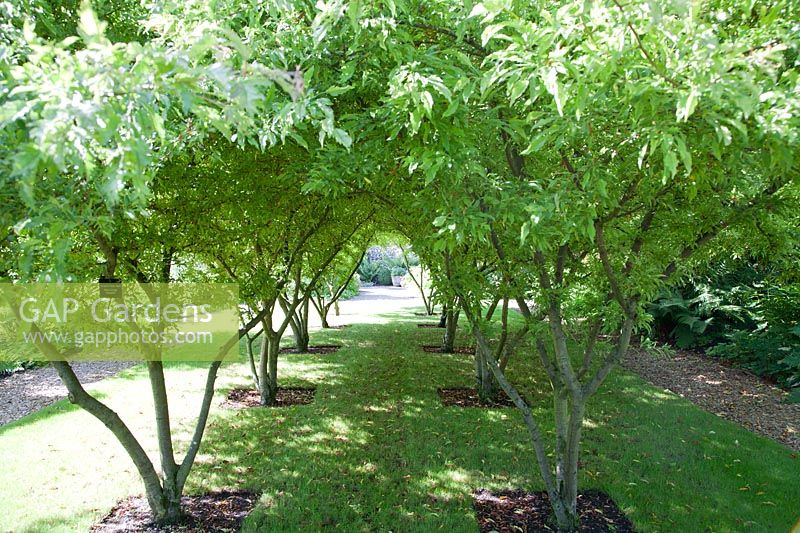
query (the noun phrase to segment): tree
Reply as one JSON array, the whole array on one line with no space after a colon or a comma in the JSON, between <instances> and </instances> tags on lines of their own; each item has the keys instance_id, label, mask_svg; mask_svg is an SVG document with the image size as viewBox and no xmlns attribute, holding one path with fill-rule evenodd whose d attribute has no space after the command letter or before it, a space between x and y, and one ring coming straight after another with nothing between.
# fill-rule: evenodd
<instances>
[{"instance_id":1,"label":"tree","mask_svg":"<svg viewBox=\"0 0 800 533\"><path fill-rule=\"evenodd\" d=\"M345 249L328 270L312 292L311 302L321 319L321 326L326 329L331 327L328 321L328 317L331 307L335 307L335 314L339 315L338 303L352 282L365 255L366 250L361 251L359 256L352 253L355 248L351 244L348 248L350 253ZM353 256L358 258L353 260Z\"/></svg>"},{"instance_id":2,"label":"tree","mask_svg":"<svg viewBox=\"0 0 800 533\"><path fill-rule=\"evenodd\" d=\"M194 247L209 242L209 235L182 221L197 219L196 205L186 203L170 162L183 157L187 150L222 134L227 149L246 146L262 148L288 137L296 139L304 121L319 127L321 142L328 134L349 145L347 133L333 128L333 115L327 99L306 99L302 72L270 68L253 59L255 53L217 17L181 17L166 3L143 42L111 42L104 33L105 26L87 6L82 8L76 22L80 38L63 38L62 30L70 26L69 16L56 27L46 17L37 19L38 25L22 10L13 9L14 22L0 30L0 95L0 137L3 141L1 191L9 207L2 212L2 274L12 281L97 279L98 270L111 278L121 273L133 282L169 281L174 259L208 251ZM45 343L40 347L67 387L70 399L104 423L124 447L143 479L149 505L157 522L172 522L181 518L181 495L203 437L221 358L264 318L259 312L221 347L217 358L209 366L204 393L192 440L180 464L174 454L162 360L153 352L147 363L154 401L162 472L160 476L139 442L115 412L84 389L58 346ZM266 51L275 43L266 38L255 45ZM124 23L142 27L142 20L126 16ZM101 269L94 261L97 256L105 258Z\"/></svg>"},{"instance_id":3,"label":"tree","mask_svg":"<svg viewBox=\"0 0 800 533\"><path fill-rule=\"evenodd\" d=\"M757 223L781 215L797 195L797 35L790 30L788 4L775 2L760 11L727 2L657 6L642 1L630 4L565 1L553 4L479 3L463 19L437 5L426 11L424 24L408 10L408 26L424 33L431 48L398 67L390 80L391 94L380 116L407 152L407 168L417 180L417 205L438 228L436 250L456 256L468 245L494 266L508 288L488 296L514 298L525 316L535 352L553 387L556 436L552 461L533 412L500 369L481 311L487 287L475 268L455 269L451 280L491 372L522 412L559 529L572 532L577 526L576 504L579 446L586 403L627 350L633 331L647 321L641 306L704 260L710 245L729 232L756 232ZM600 331L614 342L597 342Z\"/></svg>"},{"instance_id":4,"label":"tree","mask_svg":"<svg viewBox=\"0 0 800 533\"><path fill-rule=\"evenodd\" d=\"M401 248L407 272L412 281L419 291L426 311L427 315L433 315L435 311L435 307L436 287L428 280L426 283L425 276L426 268L417 257L418 275L415 275L413 271L414 267L411 263L408 253L405 248Z\"/></svg>"}]
</instances>

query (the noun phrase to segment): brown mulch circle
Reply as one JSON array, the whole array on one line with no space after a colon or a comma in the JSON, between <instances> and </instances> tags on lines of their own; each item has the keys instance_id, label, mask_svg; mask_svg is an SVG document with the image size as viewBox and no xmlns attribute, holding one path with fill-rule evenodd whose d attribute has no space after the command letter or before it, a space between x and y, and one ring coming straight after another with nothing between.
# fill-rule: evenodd
<instances>
[{"instance_id":1,"label":"brown mulch circle","mask_svg":"<svg viewBox=\"0 0 800 533\"><path fill-rule=\"evenodd\" d=\"M324 345L310 345L307 352L299 352L296 347L291 347L281 348L280 353L292 353L294 354L299 353L322 354L330 354L335 352L339 350L343 345L329 344Z\"/></svg>"},{"instance_id":2,"label":"brown mulch circle","mask_svg":"<svg viewBox=\"0 0 800 533\"><path fill-rule=\"evenodd\" d=\"M436 328L440 328L440 326L436 323L418 323L417 326L419 328L432 328L430 329Z\"/></svg>"},{"instance_id":3,"label":"brown mulch circle","mask_svg":"<svg viewBox=\"0 0 800 533\"><path fill-rule=\"evenodd\" d=\"M421 347L424 352L431 353L441 353L446 354L450 353L467 354L473 355L475 352L475 346L455 346L452 352L443 352L441 346L437 345L422 345Z\"/></svg>"},{"instance_id":4,"label":"brown mulch circle","mask_svg":"<svg viewBox=\"0 0 800 533\"><path fill-rule=\"evenodd\" d=\"M486 403L481 402L477 390L473 388L440 388L436 390L445 406L490 408L505 407L514 407L513 401L506 395L504 391L499 391L495 394L495 398L490 402Z\"/></svg>"},{"instance_id":5,"label":"brown mulch circle","mask_svg":"<svg viewBox=\"0 0 800 533\"><path fill-rule=\"evenodd\" d=\"M313 402L316 389L315 387L279 387L276 397L276 402L269 406L262 406L260 403L260 393L254 389L247 389L237 388L230 391L221 406L235 409L259 407L285 407L295 405L306 405Z\"/></svg>"},{"instance_id":6,"label":"brown mulch circle","mask_svg":"<svg viewBox=\"0 0 800 533\"><path fill-rule=\"evenodd\" d=\"M716 360L699 354L681 351L671 356L660 356L652 355L643 350L631 348L622 365L655 385L667 389L718 416L740 424L751 431L775 440L796 451L800 451L800 404L785 403L789 393L745 370L727 366Z\"/></svg>"},{"instance_id":7,"label":"brown mulch circle","mask_svg":"<svg viewBox=\"0 0 800 533\"><path fill-rule=\"evenodd\" d=\"M115 505L108 515L90 529L91 533L120 533L124 532L159 533L219 533L240 531L242 522L258 503L259 495L252 491L239 490L235 491L216 491L197 496L183 496L181 502L187 516L184 523L167 526L159 526L153 523L151 511L144 496L129 497Z\"/></svg>"},{"instance_id":8,"label":"brown mulch circle","mask_svg":"<svg viewBox=\"0 0 800 533\"><path fill-rule=\"evenodd\" d=\"M326 329L331 329L340 330L344 329L349 328L353 325L351 324L343 324L341 325L330 326Z\"/></svg>"},{"instance_id":9,"label":"brown mulch circle","mask_svg":"<svg viewBox=\"0 0 800 533\"><path fill-rule=\"evenodd\" d=\"M557 531L548 521L552 513L548 496L544 491L531 493L520 490L501 491L494 493L485 489L479 489L473 493L474 504L481 533L496 532L500 533L539 532ZM611 532L620 533L631 533L636 532L632 523L623 513L610 496L603 492L594 490L586 490L577 495L577 508L580 519L580 525L577 531L587 533Z\"/></svg>"}]
</instances>

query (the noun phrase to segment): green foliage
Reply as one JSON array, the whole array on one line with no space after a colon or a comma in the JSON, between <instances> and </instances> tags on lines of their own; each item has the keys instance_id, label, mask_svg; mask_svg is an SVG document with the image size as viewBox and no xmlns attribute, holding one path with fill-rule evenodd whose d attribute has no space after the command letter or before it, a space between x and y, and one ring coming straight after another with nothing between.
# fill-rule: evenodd
<instances>
[{"instance_id":1,"label":"green foliage","mask_svg":"<svg viewBox=\"0 0 800 533\"><path fill-rule=\"evenodd\" d=\"M391 274L393 277L396 276L405 276L407 273L407 269L403 267L399 266L391 268Z\"/></svg>"},{"instance_id":2,"label":"green foliage","mask_svg":"<svg viewBox=\"0 0 800 533\"><path fill-rule=\"evenodd\" d=\"M757 262L721 262L709 268L706 276L696 276L693 280L650 305L648 309L653 318L653 331L658 340L670 340L679 348L710 348L708 353L732 362L757 374L774 380L784 387L800 386L800 315L800 285L794 272L785 270L781 265L768 261L764 267Z\"/></svg>"},{"instance_id":3,"label":"green foliage","mask_svg":"<svg viewBox=\"0 0 800 533\"><path fill-rule=\"evenodd\" d=\"M390 245L385 247L375 246L369 249L358 269L358 273L362 281L379 285L392 286L392 276L398 276L406 274L405 262L397 246Z\"/></svg>"},{"instance_id":4,"label":"green foliage","mask_svg":"<svg viewBox=\"0 0 800 533\"><path fill-rule=\"evenodd\" d=\"M350 280L341 295L339 300L347 300L354 297L358 295L360 291L360 282L359 275L355 274Z\"/></svg>"},{"instance_id":5,"label":"green foliage","mask_svg":"<svg viewBox=\"0 0 800 533\"><path fill-rule=\"evenodd\" d=\"M715 346L708 352L712 355L730 361L759 375L772 379L781 386L789 388L800 387L800 326L790 329L772 328L768 330L754 331L737 331L727 336L728 342Z\"/></svg>"},{"instance_id":6,"label":"green foliage","mask_svg":"<svg viewBox=\"0 0 800 533\"><path fill-rule=\"evenodd\" d=\"M724 290L712 289L705 285L693 288L696 295L687 298L678 290L673 290L668 296L658 299L647 307L653 318L656 333L660 341L673 340L678 348L700 347L718 343L730 329L741 329L752 325L756 317L744 306L724 303Z\"/></svg>"}]
</instances>

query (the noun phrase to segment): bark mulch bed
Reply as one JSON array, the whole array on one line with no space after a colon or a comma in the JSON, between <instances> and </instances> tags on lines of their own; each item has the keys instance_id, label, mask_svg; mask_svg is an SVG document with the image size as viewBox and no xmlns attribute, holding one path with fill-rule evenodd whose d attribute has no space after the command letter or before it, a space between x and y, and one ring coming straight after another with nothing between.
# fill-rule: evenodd
<instances>
[{"instance_id":1,"label":"bark mulch bed","mask_svg":"<svg viewBox=\"0 0 800 533\"><path fill-rule=\"evenodd\" d=\"M424 352L429 353L454 354L467 354L474 355L475 351L475 346L455 346L452 352L443 352L440 345L422 345L421 347Z\"/></svg>"},{"instance_id":2,"label":"bark mulch bed","mask_svg":"<svg viewBox=\"0 0 800 533\"><path fill-rule=\"evenodd\" d=\"M341 325L329 326L329 327L325 329L331 329L340 330L344 329L349 328L353 325L351 324L343 324Z\"/></svg>"},{"instance_id":3,"label":"bark mulch bed","mask_svg":"<svg viewBox=\"0 0 800 533\"><path fill-rule=\"evenodd\" d=\"M419 328L432 328L430 329L436 328L440 328L440 327L438 323L418 323L417 326Z\"/></svg>"},{"instance_id":4,"label":"bark mulch bed","mask_svg":"<svg viewBox=\"0 0 800 533\"><path fill-rule=\"evenodd\" d=\"M716 415L739 424L754 432L775 440L796 451L800 451L800 404L786 404L787 392L744 370L727 366L712 358L689 352L678 352L673 356L656 356L632 347L622 365L657 386L667 389Z\"/></svg>"},{"instance_id":5,"label":"bark mulch bed","mask_svg":"<svg viewBox=\"0 0 800 533\"><path fill-rule=\"evenodd\" d=\"M335 352L339 350L343 345L330 344L325 345L313 345L309 346L307 352L299 352L296 347L291 347L281 348L280 353L291 353L295 354L298 353L321 354L330 354Z\"/></svg>"},{"instance_id":6,"label":"bark mulch bed","mask_svg":"<svg viewBox=\"0 0 800 533\"><path fill-rule=\"evenodd\" d=\"M490 408L507 407L514 407L512 400L506 395L504 391L499 391L495 394L495 398L490 403L481 403L477 390L473 388L440 388L436 390L445 406Z\"/></svg>"},{"instance_id":7,"label":"bark mulch bed","mask_svg":"<svg viewBox=\"0 0 800 533\"><path fill-rule=\"evenodd\" d=\"M501 491L493 493L485 489L481 489L473 493L474 506L479 524L479 530L483 533L496 532L500 533L539 532L557 531L548 521L552 513L546 492L529 493L522 490ZM610 496L600 491L582 491L577 498L577 506L580 519L579 532L593 533L598 532L633 533L635 530L632 523L617 506Z\"/></svg>"},{"instance_id":8,"label":"bark mulch bed","mask_svg":"<svg viewBox=\"0 0 800 533\"><path fill-rule=\"evenodd\" d=\"M167 526L159 526L153 523L150 509L144 496L130 497L118 503L104 519L90 528L91 533L119 533L123 532L162 533L211 533L236 532L240 531L242 522L258 502L259 495L253 491L239 490L212 492L197 496L183 496L182 501L183 508L187 515L184 523Z\"/></svg>"},{"instance_id":9,"label":"bark mulch bed","mask_svg":"<svg viewBox=\"0 0 800 533\"><path fill-rule=\"evenodd\" d=\"M267 406L260 405L260 393L254 389L247 389L237 388L230 391L222 405L223 407L235 409L259 407L284 407L295 405L306 405L313 402L316 388L312 387L279 387L277 392L276 401L273 405Z\"/></svg>"}]
</instances>

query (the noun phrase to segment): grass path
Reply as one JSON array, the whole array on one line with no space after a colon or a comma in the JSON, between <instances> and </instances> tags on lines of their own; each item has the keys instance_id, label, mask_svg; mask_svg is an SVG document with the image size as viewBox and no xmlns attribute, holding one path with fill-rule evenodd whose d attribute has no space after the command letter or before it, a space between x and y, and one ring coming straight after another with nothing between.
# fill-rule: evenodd
<instances>
[{"instance_id":1,"label":"grass path","mask_svg":"<svg viewBox=\"0 0 800 533\"><path fill-rule=\"evenodd\" d=\"M262 503L246 521L244 531L313 531L340 529L346 531L476 531L470 495L475 488L542 488L525 430L514 409L463 409L441 407L436 387L471 385L470 356L425 354L418 345L437 341L439 331L416 328L417 318L408 310L383 318L383 324L357 324L347 329L312 333L312 343L342 342L345 348L332 355L286 355L281 362L282 385L316 384L317 392L314 404L280 409L225 410L217 407L227 389L250 384L243 364L230 364L221 371L218 396L202 451L188 487L191 492L227 487L253 488L263 492ZM599 488L611 494L641 531L787 532L800 513L800 460L791 450L705 412L679 397L660 391L627 372L618 371L591 404L584 434L581 486ZM102 425L62 401L40 412L0 429L0 509L0 531L80 531L106 512L117 498L142 491L127 458ZM122 411L152 451L154 445L151 409L145 372L135 368L95 386L103 398ZM174 416L185 421L194 416L204 371L183 366L169 371ZM543 379L523 353L510 363L509 375L536 404L546 431L551 429Z\"/></svg>"}]
</instances>

